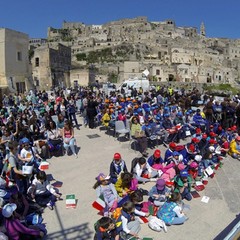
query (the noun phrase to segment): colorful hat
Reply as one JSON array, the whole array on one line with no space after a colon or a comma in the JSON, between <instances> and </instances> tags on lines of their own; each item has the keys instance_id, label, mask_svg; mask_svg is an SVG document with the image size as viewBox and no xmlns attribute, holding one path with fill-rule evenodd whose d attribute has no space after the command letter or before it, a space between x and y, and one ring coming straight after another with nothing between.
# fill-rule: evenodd
<instances>
[{"instance_id":1,"label":"colorful hat","mask_svg":"<svg viewBox=\"0 0 240 240\"><path fill-rule=\"evenodd\" d=\"M201 129L200 128L196 128L196 133L199 134L201 133Z\"/></svg>"},{"instance_id":2,"label":"colorful hat","mask_svg":"<svg viewBox=\"0 0 240 240\"><path fill-rule=\"evenodd\" d=\"M115 159L113 160L120 160L121 158L121 157L120 153L115 153L113 158Z\"/></svg>"},{"instance_id":3,"label":"colorful hat","mask_svg":"<svg viewBox=\"0 0 240 240\"><path fill-rule=\"evenodd\" d=\"M179 156L181 154L179 152L175 151L173 152L173 156Z\"/></svg>"},{"instance_id":4,"label":"colorful hat","mask_svg":"<svg viewBox=\"0 0 240 240\"><path fill-rule=\"evenodd\" d=\"M209 133L210 137L216 137L218 135L216 133L212 132Z\"/></svg>"},{"instance_id":5,"label":"colorful hat","mask_svg":"<svg viewBox=\"0 0 240 240\"><path fill-rule=\"evenodd\" d=\"M97 181L100 182L101 182L105 180L109 180L110 178L110 176L106 176L104 173L100 173L96 178Z\"/></svg>"},{"instance_id":6,"label":"colorful hat","mask_svg":"<svg viewBox=\"0 0 240 240\"><path fill-rule=\"evenodd\" d=\"M176 148L176 144L174 142L170 142L169 145L169 147L175 149Z\"/></svg>"},{"instance_id":7,"label":"colorful hat","mask_svg":"<svg viewBox=\"0 0 240 240\"><path fill-rule=\"evenodd\" d=\"M158 149L157 148L154 152L154 154L153 154L155 158L160 158L161 154L161 151Z\"/></svg>"},{"instance_id":8,"label":"colorful hat","mask_svg":"<svg viewBox=\"0 0 240 240\"><path fill-rule=\"evenodd\" d=\"M13 203L9 203L5 205L2 210L2 215L7 218L11 217L14 211L16 210L17 206L17 205Z\"/></svg>"},{"instance_id":9,"label":"colorful hat","mask_svg":"<svg viewBox=\"0 0 240 240\"><path fill-rule=\"evenodd\" d=\"M201 141L197 138L192 138L191 142L192 140L192 143L199 143Z\"/></svg>"},{"instance_id":10,"label":"colorful hat","mask_svg":"<svg viewBox=\"0 0 240 240\"><path fill-rule=\"evenodd\" d=\"M190 144L188 148L188 150L194 152L195 150L195 146L192 144Z\"/></svg>"},{"instance_id":11,"label":"colorful hat","mask_svg":"<svg viewBox=\"0 0 240 240\"><path fill-rule=\"evenodd\" d=\"M189 175L187 170L183 170L181 171L180 172L180 176L183 177L188 177Z\"/></svg>"},{"instance_id":12,"label":"colorful hat","mask_svg":"<svg viewBox=\"0 0 240 240\"><path fill-rule=\"evenodd\" d=\"M209 144L216 144L217 143L216 140L212 139L210 139L209 142Z\"/></svg>"},{"instance_id":13,"label":"colorful hat","mask_svg":"<svg viewBox=\"0 0 240 240\"><path fill-rule=\"evenodd\" d=\"M203 135L202 133L202 138L205 139L207 138L207 134L205 132Z\"/></svg>"},{"instance_id":14,"label":"colorful hat","mask_svg":"<svg viewBox=\"0 0 240 240\"><path fill-rule=\"evenodd\" d=\"M195 162L193 162L190 164L190 168L192 168L196 169L198 166L199 165Z\"/></svg>"},{"instance_id":15,"label":"colorful hat","mask_svg":"<svg viewBox=\"0 0 240 240\"><path fill-rule=\"evenodd\" d=\"M165 182L166 181L162 179L158 179L156 183L156 186L159 191L160 189L160 191L164 189L166 184Z\"/></svg>"}]
</instances>

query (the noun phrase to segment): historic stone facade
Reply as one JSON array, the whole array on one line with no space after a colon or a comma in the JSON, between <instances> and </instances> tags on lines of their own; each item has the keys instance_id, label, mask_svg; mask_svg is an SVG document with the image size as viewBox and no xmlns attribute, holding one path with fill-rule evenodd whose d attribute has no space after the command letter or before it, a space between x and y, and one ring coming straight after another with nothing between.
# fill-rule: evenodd
<instances>
[{"instance_id":1,"label":"historic stone facade","mask_svg":"<svg viewBox=\"0 0 240 240\"><path fill-rule=\"evenodd\" d=\"M27 34L19 32L5 28L0 28L0 57L1 55L0 62L0 87L1 91L6 92L17 92L21 93L28 89L31 89L31 74L28 55L28 49L29 39Z\"/></svg>"},{"instance_id":2,"label":"historic stone facade","mask_svg":"<svg viewBox=\"0 0 240 240\"><path fill-rule=\"evenodd\" d=\"M199 31L196 27L178 27L174 20L169 19L165 21L157 22L149 22L146 17L138 17L131 19L123 19L118 21L114 21L101 25L86 25L82 23L72 23L64 22L61 29L48 28L48 41L53 42L59 42L72 48L72 60L75 61L78 54L86 53L86 63L88 63L88 56L103 49L111 48L114 58L114 62L124 72L118 72L119 81L123 81L125 77L135 75L135 77L140 76L142 69L148 68L151 78L157 81L165 81L174 80L187 82L212 83L235 83L240 81L240 70L239 66L240 54L240 40L236 40L224 38L208 38L206 32L206 27L202 21ZM133 53L131 50L125 60L116 48L121 48L124 45L133 46ZM101 68L102 64L109 63L109 59L100 59L104 62L99 61L99 58L94 61L91 57L91 63L94 63L97 68ZM143 67L136 67L138 63Z\"/></svg>"},{"instance_id":3,"label":"historic stone facade","mask_svg":"<svg viewBox=\"0 0 240 240\"><path fill-rule=\"evenodd\" d=\"M70 48L58 43L49 43L34 49L34 54L31 60L32 68L32 73L34 84L38 90L49 90L53 87L69 87L70 85L69 78L70 80L71 58L71 50Z\"/></svg>"}]
</instances>

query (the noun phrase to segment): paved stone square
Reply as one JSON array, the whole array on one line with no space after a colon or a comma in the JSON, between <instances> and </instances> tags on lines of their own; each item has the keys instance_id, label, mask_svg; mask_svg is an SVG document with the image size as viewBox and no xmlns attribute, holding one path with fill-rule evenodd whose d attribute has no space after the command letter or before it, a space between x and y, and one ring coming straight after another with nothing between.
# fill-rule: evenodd
<instances>
[{"instance_id":1,"label":"paved stone square","mask_svg":"<svg viewBox=\"0 0 240 240\"><path fill-rule=\"evenodd\" d=\"M97 215L97 211L92 208L91 204L96 198L95 190L92 188L95 182L95 177L101 172L108 174L110 163L115 152L121 153L122 157L126 162L129 170L131 161L134 157L140 156L140 154L131 149L128 141L121 142L99 130L99 128L91 129L81 126L80 130L75 129L75 136L77 140L77 146L80 148L77 160L74 156L58 157L53 157L49 160L50 166L48 172L53 179L52 183L58 181L63 184L59 189L63 196L63 201L58 201L54 210L45 209L43 221L47 223L48 235L47 239L58 240L76 239L83 240L88 240L93 239L94 233L94 224L101 216ZM205 195L211 197L208 204L201 202L201 198L195 198L190 202L185 202L190 205L191 210L187 212L189 219L184 225L168 227L168 232L155 232L148 228L147 224L142 224L141 228L140 236L152 237L156 240L172 239L179 240L186 239L203 240L209 240L213 239L235 219L236 215L240 213L240 176L239 172L240 168L240 162L231 158L225 158L223 168L219 169L213 179L210 179L206 189L200 192L201 197ZM76 209L66 209L65 202L65 196L68 194L75 194L77 199L77 205ZM149 190L155 183L148 183L140 186ZM161 145L159 147L164 154L166 148ZM88 135L97 135L101 137L89 138ZM153 153L154 149L149 149L149 153ZM83 123L80 117L78 122Z\"/></svg>"}]
</instances>

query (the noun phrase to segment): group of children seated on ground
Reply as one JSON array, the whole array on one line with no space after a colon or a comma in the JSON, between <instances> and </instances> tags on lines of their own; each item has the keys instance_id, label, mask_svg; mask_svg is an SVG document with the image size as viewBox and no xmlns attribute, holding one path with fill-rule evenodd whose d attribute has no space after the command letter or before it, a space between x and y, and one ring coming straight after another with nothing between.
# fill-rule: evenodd
<instances>
[{"instance_id":1,"label":"group of children seated on ground","mask_svg":"<svg viewBox=\"0 0 240 240\"><path fill-rule=\"evenodd\" d=\"M178 145L174 142L170 142L164 155L158 148L149 158L139 157L132 160L130 172L128 169L125 162L122 158L120 153L115 153L111 162L109 176L101 173L96 177L96 182L93 188L96 190L97 198L102 198L104 202L101 214L104 216L95 223L95 239L99 240L104 239L111 239L118 240L139 238L140 223L146 222L142 219L148 217L148 223L150 228L157 231L168 231L166 226L182 224L189 219L184 212L186 205L183 200L192 201L191 189L193 188L198 191L203 190L208 181L209 177L213 178L216 170L223 165L222 161L227 154L235 158L240 158L240 137L235 126L225 131L210 126L209 132L203 133L198 127L192 137L190 142L184 145ZM147 182L156 182L149 192L138 185L143 184ZM147 196L147 201L144 201L144 195Z\"/></svg>"},{"instance_id":2,"label":"group of children seated on ground","mask_svg":"<svg viewBox=\"0 0 240 240\"><path fill-rule=\"evenodd\" d=\"M19 181L23 184L27 184L28 187L25 191L20 191L18 185L14 182L9 181L2 176L0 180L0 207L1 211L0 215L1 231L4 231L6 233L1 232L0 239L22 240L20 239L39 239L45 236L47 232L45 225L41 223L43 220L42 215L44 208L48 207L49 209L53 210L56 201L60 200L61 194L51 185L47 179L46 172L38 170L36 174L26 174L18 175ZM26 183L30 180L30 184Z\"/></svg>"}]
</instances>

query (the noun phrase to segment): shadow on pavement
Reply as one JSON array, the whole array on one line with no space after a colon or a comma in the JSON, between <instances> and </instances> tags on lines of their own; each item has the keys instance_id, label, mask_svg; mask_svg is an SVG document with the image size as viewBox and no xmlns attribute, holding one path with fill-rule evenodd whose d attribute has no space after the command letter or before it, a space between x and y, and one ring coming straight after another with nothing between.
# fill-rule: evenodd
<instances>
[{"instance_id":1,"label":"shadow on pavement","mask_svg":"<svg viewBox=\"0 0 240 240\"><path fill-rule=\"evenodd\" d=\"M215 240L223 240L229 233L240 220L240 214L236 215L236 218L221 232L213 239Z\"/></svg>"},{"instance_id":2,"label":"shadow on pavement","mask_svg":"<svg viewBox=\"0 0 240 240\"><path fill-rule=\"evenodd\" d=\"M93 232L89 229L88 224L90 223L85 223L69 228L64 228L63 223L60 217L58 209L56 204L54 210L56 214L60 229L59 231L53 233L47 234L46 238L44 239L49 240L88 240L93 238Z\"/></svg>"},{"instance_id":3,"label":"shadow on pavement","mask_svg":"<svg viewBox=\"0 0 240 240\"><path fill-rule=\"evenodd\" d=\"M93 232L89 229L88 224L89 223L84 223L80 225L79 225L66 229L60 230L60 231L48 234L45 239L48 240L86 240L93 239Z\"/></svg>"}]
</instances>

